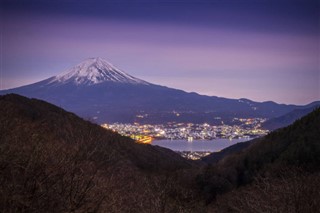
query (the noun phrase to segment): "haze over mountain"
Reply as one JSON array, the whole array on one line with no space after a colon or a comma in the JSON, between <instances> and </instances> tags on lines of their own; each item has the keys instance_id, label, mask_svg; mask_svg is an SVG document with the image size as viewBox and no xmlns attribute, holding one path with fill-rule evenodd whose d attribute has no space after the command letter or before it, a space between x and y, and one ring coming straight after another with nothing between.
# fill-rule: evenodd
<instances>
[{"instance_id":1,"label":"haze over mountain","mask_svg":"<svg viewBox=\"0 0 320 213\"><path fill-rule=\"evenodd\" d=\"M298 119L299 119L304 116L313 111L315 108L320 106L320 104L319 102L315 102L311 107L302 109L296 109L286 114L279 117L273 118L267 121L262 124L262 128L270 130L275 130L280 128L285 127L291 124Z\"/></svg>"},{"instance_id":2,"label":"haze over mountain","mask_svg":"<svg viewBox=\"0 0 320 213\"><path fill-rule=\"evenodd\" d=\"M270 101L261 103L252 101L247 99L231 99L213 96L200 95L196 93L188 93L181 90L175 89L153 84L134 77L117 68L105 60L100 58L91 58L84 61L63 73L36 83L12 89L0 91L0 94L16 93L30 97L42 99L71 111L87 119L93 120L98 123L125 122L156 123L173 122L184 122L220 124L221 122L230 123L233 117L259 117L270 118L277 117L299 108L304 108L309 106L302 106L279 104Z\"/></svg>"}]
</instances>

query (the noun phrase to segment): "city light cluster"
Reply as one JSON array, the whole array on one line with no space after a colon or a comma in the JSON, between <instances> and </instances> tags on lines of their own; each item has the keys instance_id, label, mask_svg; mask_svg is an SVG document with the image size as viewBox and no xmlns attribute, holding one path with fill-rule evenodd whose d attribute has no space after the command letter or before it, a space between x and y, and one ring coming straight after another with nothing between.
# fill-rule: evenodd
<instances>
[{"instance_id":1,"label":"city light cluster","mask_svg":"<svg viewBox=\"0 0 320 213\"><path fill-rule=\"evenodd\" d=\"M234 118L234 122L238 125L211 125L206 123L202 124L184 123L177 123L173 122L165 124L158 124L154 125L148 124L138 124L140 123L128 124L117 123L109 124L103 124L102 126L106 128L117 132L122 135L129 136L136 136L138 135L151 137L155 139L168 139L175 140L180 139L190 140L205 139L209 140L219 138L233 139L244 138L250 138L259 137L267 134L268 130L261 129L261 124L267 119L259 118Z\"/></svg>"}]
</instances>

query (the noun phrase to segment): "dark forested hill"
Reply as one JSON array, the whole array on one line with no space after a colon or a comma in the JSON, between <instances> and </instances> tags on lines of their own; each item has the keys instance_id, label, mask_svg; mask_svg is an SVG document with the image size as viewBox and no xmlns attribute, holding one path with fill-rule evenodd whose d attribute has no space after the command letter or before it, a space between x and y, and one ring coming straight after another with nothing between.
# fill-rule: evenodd
<instances>
[{"instance_id":1,"label":"dark forested hill","mask_svg":"<svg viewBox=\"0 0 320 213\"><path fill-rule=\"evenodd\" d=\"M0 97L0 211L5 212L70 212L89 212L108 209L108 212L128 211L127 207L140 213L142 209L147 210L161 208L175 208L174 202L178 202L179 198L168 197L168 202L164 204L159 203L163 192L170 190L174 191L176 187L169 185L182 186L175 183L174 174L183 169L191 168L192 163L170 150L149 145L138 144L129 138L121 136L82 119L71 113L67 112L60 108L42 101L12 94Z\"/></svg>"},{"instance_id":2,"label":"dark forested hill","mask_svg":"<svg viewBox=\"0 0 320 213\"><path fill-rule=\"evenodd\" d=\"M130 138L121 136L109 130L105 130L99 126L83 120L72 113L67 112L60 108L40 100L30 99L13 94L0 97L0 105L1 141L7 141L16 140L19 138L27 143L29 140L34 141L42 141L48 143L65 143L69 145L82 142L90 146L97 145L101 146L99 151L106 151L112 153L117 161L127 161L137 167L149 170L176 169L189 166L189 162L172 151L168 149L149 145L137 144ZM103 148L106 150L101 150Z\"/></svg>"},{"instance_id":3,"label":"dark forested hill","mask_svg":"<svg viewBox=\"0 0 320 213\"><path fill-rule=\"evenodd\" d=\"M236 199L246 196L251 199L255 199L255 194L258 195L262 193L278 193L272 205L280 205L283 212L285 208L291 209L291 205L295 205L293 199L294 196L303 196L303 193L318 194L320 187L320 130L320 109L318 108L306 116L298 120L293 124L285 128L279 129L260 139L242 151L234 153L225 157L217 163L212 165L208 165L198 177L198 182L200 187L205 195L208 202L215 200L217 196L225 193L242 186L242 188L234 194L219 197L219 201L212 203L224 202L221 208L215 211L225 211L225 208L241 208L244 212L246 208L250 212L254 212L253 208L257 208L261 204L264 208L268 209L263 202L252 205ZM320 207L313 204L317 198L308 196L308 199L302 199L298 207L293 207L293 211L299 211L306 207L311 212ZM290 184L298 184L292 187L301 187L301 191L289 192L284 189L282 192L276 190L279 185L284 184L280 187L286 187L290 188ZM284 199L289 199L290 204L285 204L278 200L282 195ZM294 193L288 197L282 193ZM235 203L225 202L232 198ZM312 179L312 183L304 181ZM269 187L264 191L260 191L265 187ZM265 211L271 211L270 209Z\"/></svg>"}]
</instances>

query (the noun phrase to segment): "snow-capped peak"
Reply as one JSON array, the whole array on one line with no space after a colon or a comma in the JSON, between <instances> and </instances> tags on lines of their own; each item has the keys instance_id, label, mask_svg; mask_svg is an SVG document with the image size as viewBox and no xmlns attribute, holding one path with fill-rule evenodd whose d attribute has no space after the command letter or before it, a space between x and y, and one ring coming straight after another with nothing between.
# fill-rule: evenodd
<instances>
[{"instance_id":1,"label":"snow-capped peak","mask_svg":"<svg viewBox=\"0 0 320 213\"><path fill-rule=\"evenodd\" d=\"M90 58L84 61L72 68L66 71L66 73L55 76L49 83L67 83L71 82L80 85L91 85L106 82L130 83L131 84L149 84L149 83L134 77L117 68L113 65L105 60L99 57L95 58Z\"/></svg>"}]
</instances>

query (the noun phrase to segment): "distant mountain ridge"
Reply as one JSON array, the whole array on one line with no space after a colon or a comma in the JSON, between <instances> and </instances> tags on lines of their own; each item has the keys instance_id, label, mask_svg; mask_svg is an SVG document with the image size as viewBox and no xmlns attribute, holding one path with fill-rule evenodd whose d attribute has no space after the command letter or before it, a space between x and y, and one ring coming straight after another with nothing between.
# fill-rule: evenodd
<instances>
[{"instance_id":1,"label":"distant mountain ridge","mask_svg":"<svg viewBox=\"0 0 320 213\"><path fill-rule=\"evenodd\" d=\"M262 128L270 130L275 130L279 128L285 127L291 124L298 119L299 119L304 116L311 112L316 108L320 106L320 103L315 102L315 103L307 105L311 107L309 107L304 109L296 109L286 114L279 117L273 118L269 120L262 124Z\"/></svg>"},{"instance_id":2,"label":"distant mountain ridge","mask_svg":"<svg viewBox=\"0 0 320 213\"><path fill-rule=\"evenodd\" d=\"M231 99L213 96L200 95L196 93L188 93L184 91L153 84L134 77L120 70L107 61L100 58L90 58L61 74L36 83L12 89L0 91L0 95L3 94L14 93L33 98L42 99L75 113L86 119L89 119L98 123L111 123L115 122L130 123L136 122L141 123L151 123L182 122L220 124L223 122L226 124L232 123L232 118L237 117L249 118L253 117L274 118L285 114L295 109L301 108L305 108L305 106L279 104L270 101L261 103L252 101L247 99Z\"/></svg>"}]
</instances>

